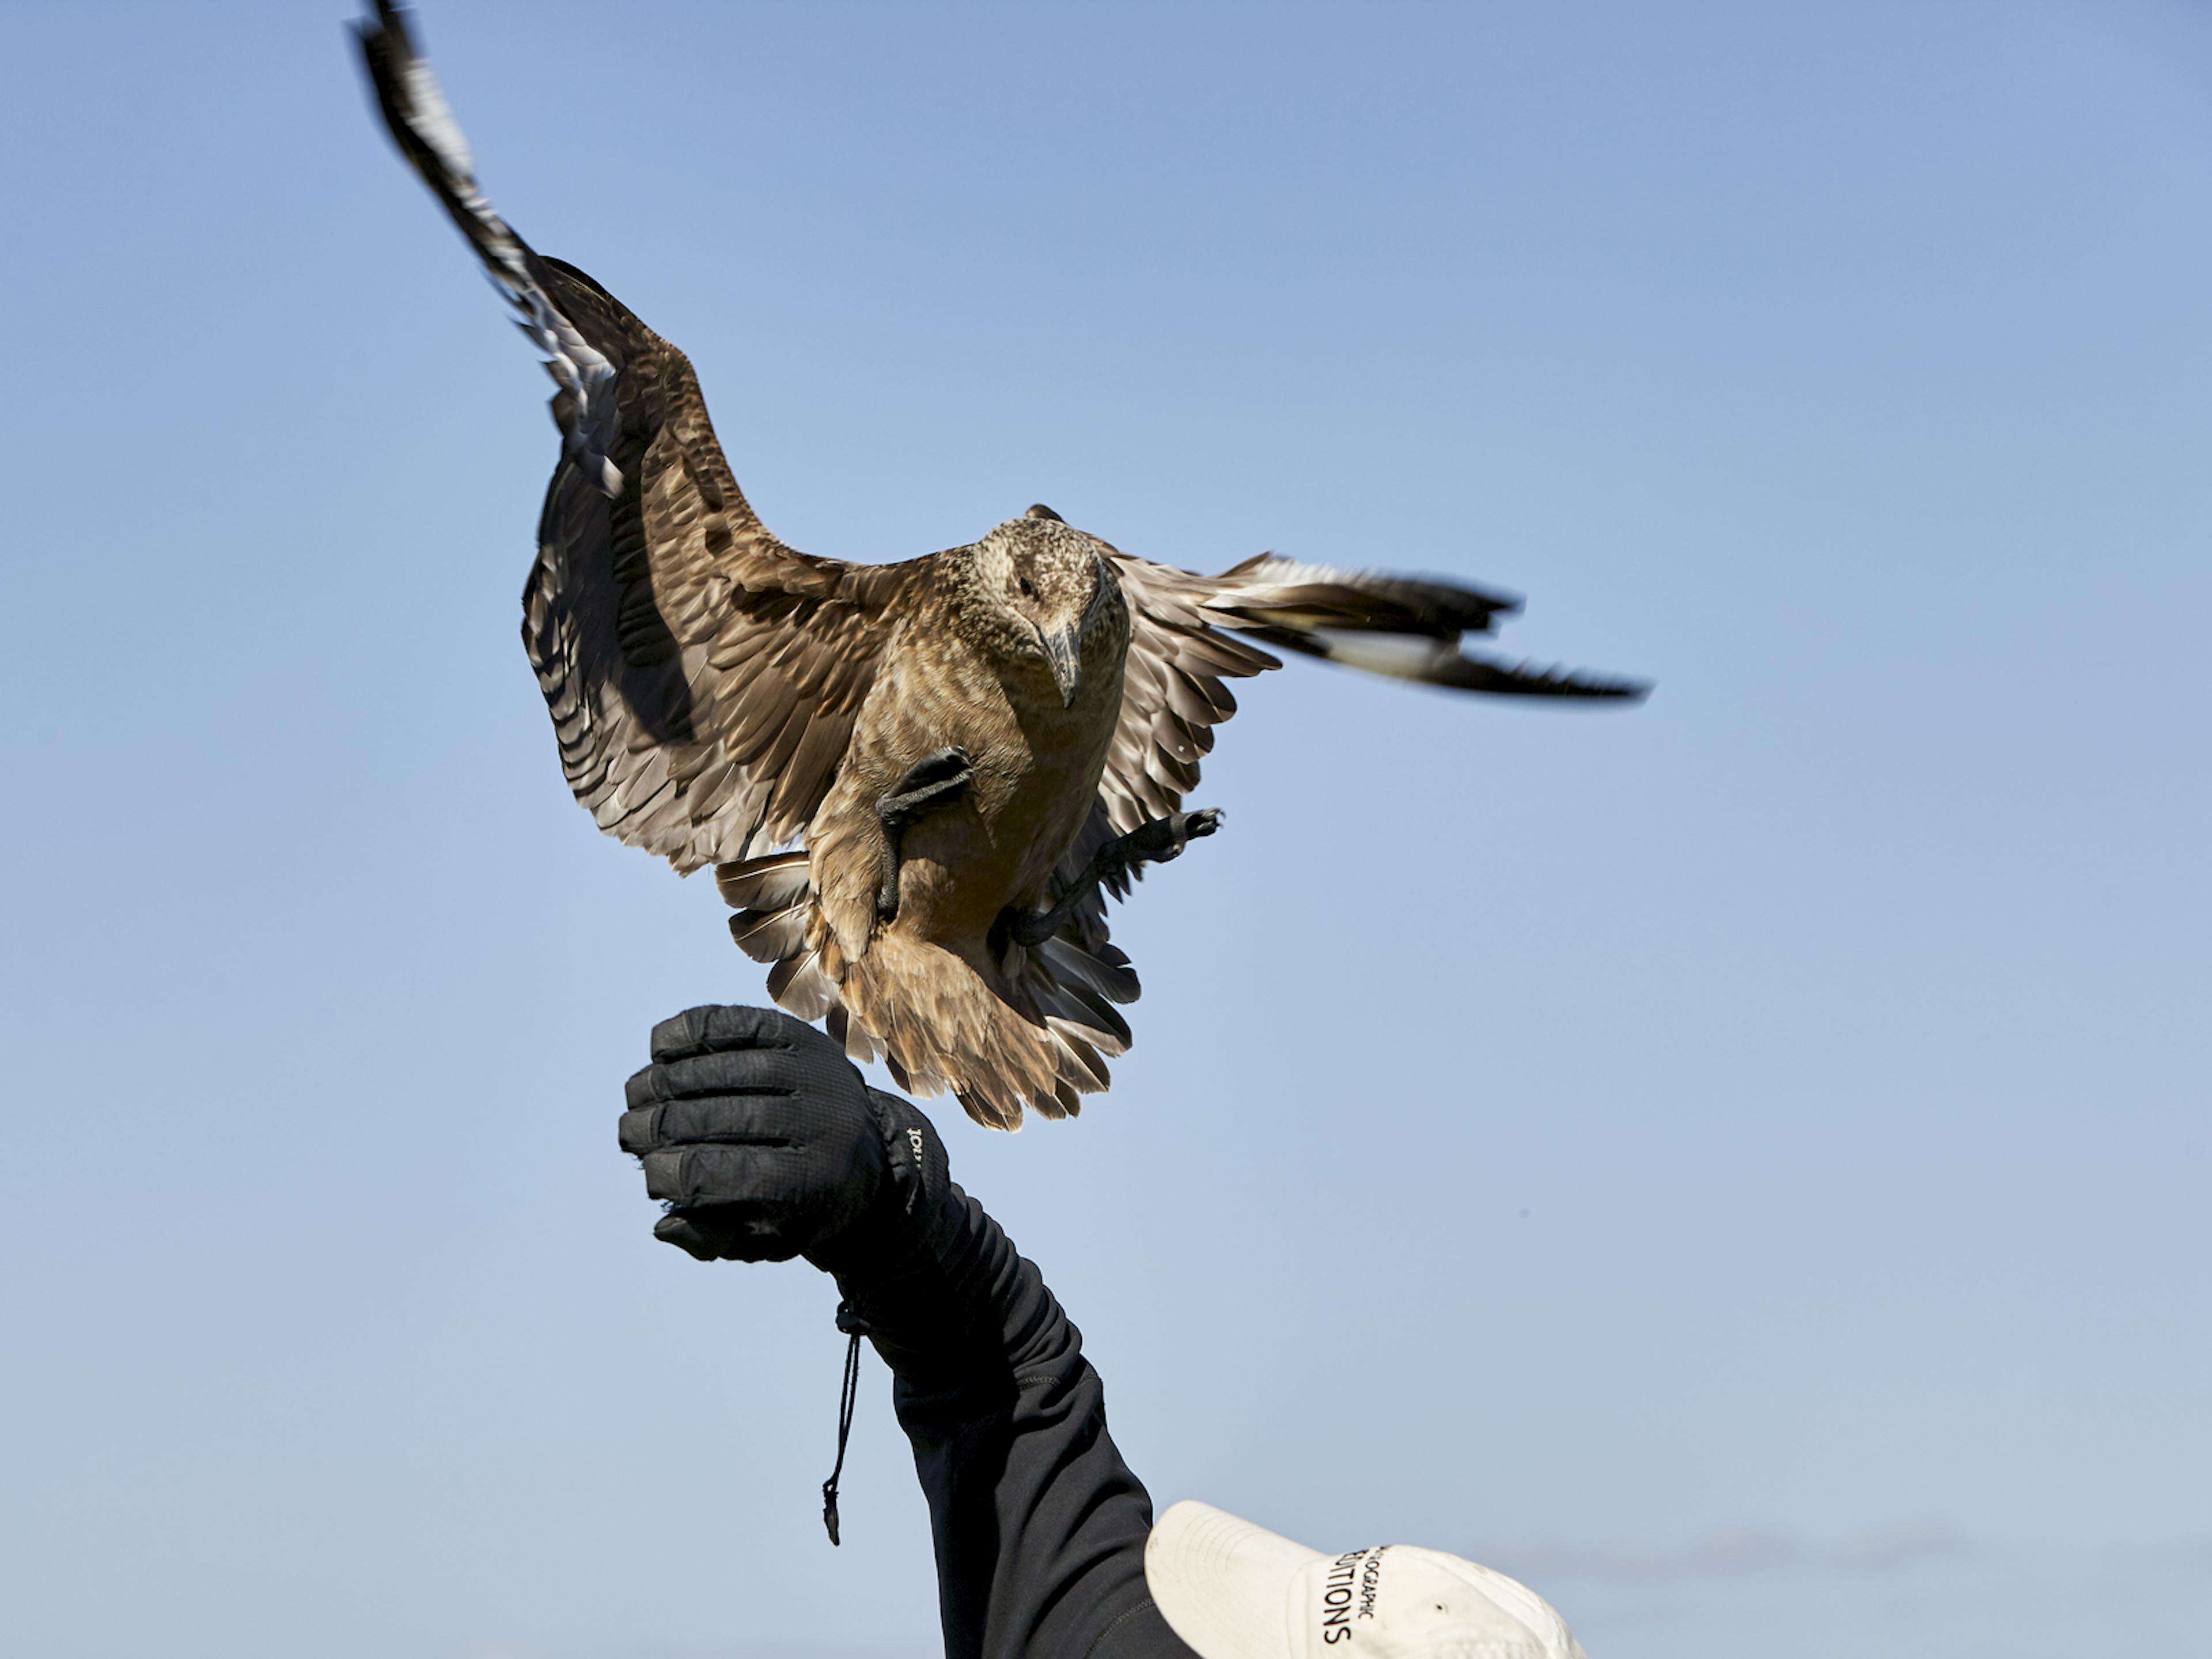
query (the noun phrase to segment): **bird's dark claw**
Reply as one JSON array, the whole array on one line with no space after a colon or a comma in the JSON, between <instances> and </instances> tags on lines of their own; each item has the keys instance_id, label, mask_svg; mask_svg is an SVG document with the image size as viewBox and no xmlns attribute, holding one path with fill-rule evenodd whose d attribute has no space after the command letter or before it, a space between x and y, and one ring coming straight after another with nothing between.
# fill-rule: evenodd
<instances>
[{"instance_id":1,"label":"bird's dark claw","mask_svg":"<svg viewBox=\"0 0 2212 1659\"><path fill-rule=\"evenodd\" d=\"M887 825L896 821L902 828L931 807L948 801L967 787L971 776L972 757L965 749L953 744L939 750L914 764L894 788L879 800L877 810Z\"/></svg>"},{"instance_id":2,"label":"bird's dark claw","mask_svg":"<svg viewBox=\"0 0 2212 1659\"><path fill-rule=\"evenodd\" d=\"M972 756L960 746L949 744L917 761L888 794L880 798L876 807L884 831L882 868L876 908L878 921L887 923L897 915L901 844L905 830L925 812L953 801L969 787L972 775Z\"/></svg>"},{"instance_id":3,"label":"bird's dark claw","mask_svg":"<svg viewBox=\"0 0 2212 1659\"><path fill-rule=\"evenodd\" d=\"M1048 910L1034 914L1006 913L1002 919L1014 941L1030 948L1054 936L1074 910L1103 882L1113 882L1119 891L1132 871L1142 864L1167 862L1180 855L1190 841L1214 834L1224 818L1217 809L1201 809L1148 822L1102 846L1083 873Z\"/></svg>"},{"instance_id":4,"label":"bird's dark claw","mask_svg":"<svg viewBox=\"0 0 2212 1659\"><path fill-rule=\"evenodd\" d=\"M1158 863L1170 861L1180 855L1190 841L1214 834L1224 819L1218 809L1203 809L1190 812L1176 812L1166 818L1152 820L1119 839L1117 845L1125 869L1146 862Z\"/></svg>"}]
</instances>

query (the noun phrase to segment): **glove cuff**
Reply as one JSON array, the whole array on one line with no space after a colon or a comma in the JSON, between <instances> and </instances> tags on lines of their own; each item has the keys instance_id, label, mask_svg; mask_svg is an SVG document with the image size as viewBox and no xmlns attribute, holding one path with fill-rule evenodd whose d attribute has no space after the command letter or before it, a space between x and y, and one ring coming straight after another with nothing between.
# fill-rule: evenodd
<instances>
[{"instance_id":1,"label":"glove cuff","mask_svg":"<svg viewBox=\"0 0 2212 1659\"><path fill-rule=\"evenodd\" d=\"M854 1221L805 1253L811 1264L833 1274L848 1295L866 1295L876 1283L902 1278L920 1265L939 1260L960 1224L945 1147L930 1120L909 1100L870 1087L866 1096L884 1150L885 1172L872 1200Z\"/></svg>"}]
</instances>

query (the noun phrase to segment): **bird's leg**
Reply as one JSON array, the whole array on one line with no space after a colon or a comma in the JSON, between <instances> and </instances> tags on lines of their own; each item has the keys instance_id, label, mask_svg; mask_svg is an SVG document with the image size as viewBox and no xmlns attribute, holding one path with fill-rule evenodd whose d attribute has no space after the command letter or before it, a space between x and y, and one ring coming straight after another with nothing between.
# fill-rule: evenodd
<instances>
[{"instance_id":1,"label":"bird's leg","mask_svg":"<svg viewBox=\"0 0 2212 1659\"><path fill-rule=\"evenodd\" d=\"M902 836L908 827L929 810L951 802L969 785L973 759L964 749L949 745L926 757L909 769L893 789L878 800L877 810L884 834L881 873L876 908L879 921L887 922L896 917L899 902L899 878Z\"/></svg>"},{"instance_id":2,"label":"bird's leg","mask_svg":"<svg viewBox=\"0 0 2212 1659\"><path fill-rule=\"evenodd\" d=\"M1026 947L1036 945L1054 936L1099 884L1124 878L1140 864L1169 862L1182 854L1189 841L1212 835L1220 825L1223 815L1216 809L1204 809L1150 821L1100 847L1084 872L1050 908L1039 914L1011 913L1009 926L1012 939Z\"/></svg>"}]
</instances>

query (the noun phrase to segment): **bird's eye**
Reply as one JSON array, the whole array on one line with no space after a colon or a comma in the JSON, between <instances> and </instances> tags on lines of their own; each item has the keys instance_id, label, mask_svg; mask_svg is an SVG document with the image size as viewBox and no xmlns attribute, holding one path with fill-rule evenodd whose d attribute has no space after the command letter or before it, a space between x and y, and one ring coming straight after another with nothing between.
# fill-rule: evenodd
<instances>
[{"instance_id":1,"label":"bird's eye","mask_svg":"<svg viewBox=\"0 0 2212 1659\"><path fill-rule=\"evenodd\" d=\"M1018 590L1024 597L1034 597L1035 591L1031 583L1025 576L1018 580Z\"/></svg>"}]
</instances>

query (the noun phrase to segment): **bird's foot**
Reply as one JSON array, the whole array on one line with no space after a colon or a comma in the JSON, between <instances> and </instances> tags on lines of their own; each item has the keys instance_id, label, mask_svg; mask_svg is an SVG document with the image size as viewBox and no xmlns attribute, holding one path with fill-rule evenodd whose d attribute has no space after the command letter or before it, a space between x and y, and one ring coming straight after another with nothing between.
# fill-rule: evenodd
<instances>
[{"instance_id":1,"label":"bird's foot","mask_svg":"<svg viewBox=\"0 0 2212 1659\"><path fill-rule=\"evenodd\" d=\"M1217 809L1203 809L1190 812L1176 812L1165 818L1153 819L1109 844L1124 871L1142 864L1168 862L1179 856L1190 841L1214 834L1223 821L1223 814Z\"/></svg>"},{"instance_id":2,"label":"bird's foot","mask_svg":"<svg viewBox=\"0 0 2212 1659\"><path fill-rule=\"evenodd\" d=\"M1150 821L1102 846L1082 876L1063 895L1058 902L1044 912L1012 914L1006 919L1012 939L1026 947L1033 947L1055 935L1075 909L1103 881L1121 881L1140 864L1169 862L1181 854L1190 841L1214 834L1224 818L1217 809L1202 809Z\"/></svg>"},{"instance_id":3,"label":"bird's foot","mask_svg":"<svg viewBox=\"0 0 2212 1659\"><path fill-rule=\"evenodd\" d=\"M878 921L889 923L897 915L901 844L905 830L928 811L951 803L969 787L972 775L972 757L966 750L953 744L939 750L914 764L890 793L880 798L876 807L884 832L883 863L876 907Z\"/></svg>"},{"instance_id":4,"label":"bird's foot","mask_svg":"<svg viewBox=\"0 0 2212 1659\"><path fill-rule=\"evenodd\" d=\"M902 830L930 808L947 803L969 785L973 759L965 749L954 745L940 749L914 764L890 793L878 799L878 812L887 827L896 823Z\"/></svg>"}]
</instances>

